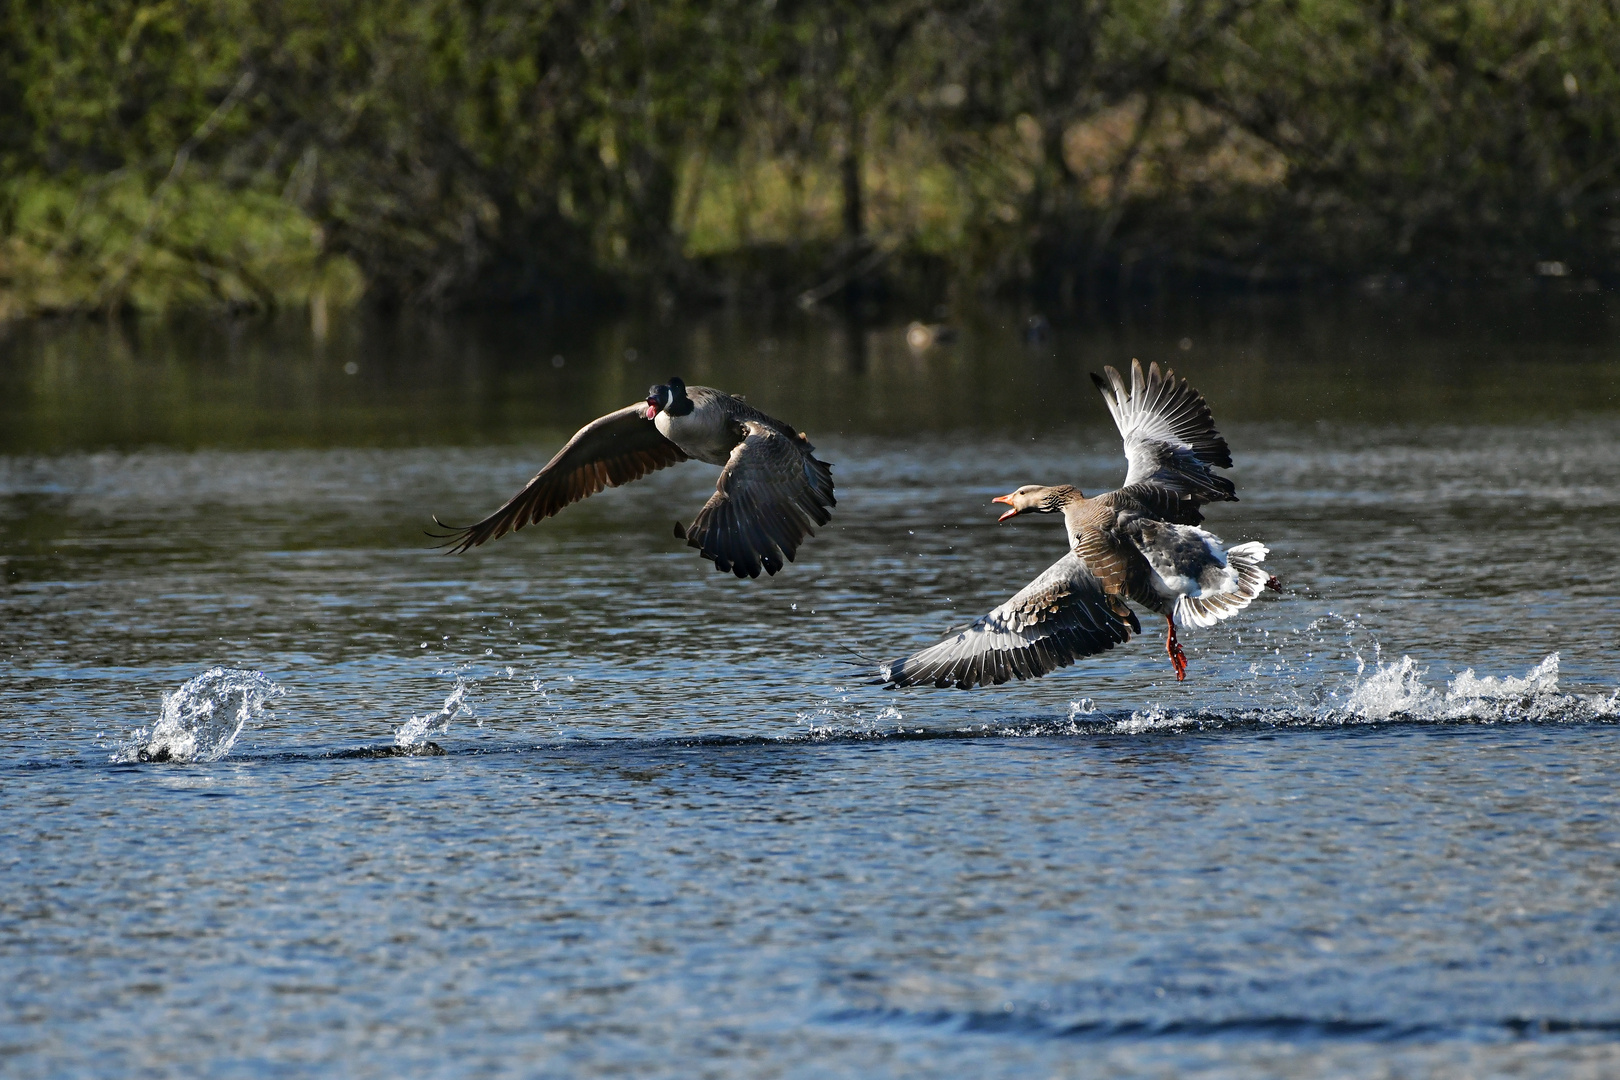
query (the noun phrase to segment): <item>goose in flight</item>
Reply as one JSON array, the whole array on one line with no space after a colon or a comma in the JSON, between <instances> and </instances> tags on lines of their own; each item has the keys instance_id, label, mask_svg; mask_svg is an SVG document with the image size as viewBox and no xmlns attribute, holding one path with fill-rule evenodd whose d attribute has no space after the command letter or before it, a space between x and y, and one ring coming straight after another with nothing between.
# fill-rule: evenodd
<instances>
[{"instance_id":1,"label":"goose in flight","mask_svg":"<svg viewBox=\"0 0 1620 1080\"><path fill-rule=\"evenodd\" d=\"M1226 547L1218 537L1200 527L1203 503L1237 500L1232 482L1212 470L1233 466L1227 444L1215 429L1209 408L1198 392L1155 363L1146 371L1133 359L1129 389L1116 369L1105 366L1106 378L1092 374L1122 435L1129 468L1123 488L1087 498L1075 486L1025 486L992 501L1010 506L999 522L1027 513L1063 514L1070 551L1003 605L931 647L879 669L884 683L899 687L924 684L962 688L1039 677L1083 657L1103 652L1141 632L1139 620L1126 601L1167 617L1166 650L1179 681L1185 678L1187 662L1176 636L1176 625L1209 627L1243 609L1265 589L1282 587L1260 567L1269 550L1257 541Z\"/></svg>"},{"instance_id":2,"label":"goose in flight","mask_svg":"<svg viewBox=\"0 0 1620 1080\"><path fill-rule=\"evenodd\" d=\"M814 448L804 434L748 405L742 398L673 378L650 389L646 399L596 419L578 431L523 489L487 518L463 528L440 525L450 531L436 535L451 553L460 553L555 514L565 507L609 487L625 484L658 470L693 458L722 467L715 492L686 528L676 522L675 533L722 571L756 579L762 570L774 576L816 526L828 524L835 501L831 466L813 456Z\"/></svg>"}]
</instances>

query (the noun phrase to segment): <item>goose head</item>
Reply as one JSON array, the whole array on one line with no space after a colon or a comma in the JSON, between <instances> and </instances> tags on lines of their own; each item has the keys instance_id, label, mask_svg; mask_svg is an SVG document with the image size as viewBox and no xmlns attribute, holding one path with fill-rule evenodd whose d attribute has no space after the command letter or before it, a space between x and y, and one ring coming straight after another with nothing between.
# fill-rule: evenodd
<instances>
[{"instance_id":1,"label":"goose head","mask_svg":"<svg viewBox=\"0 0 1620 1080\"><path fill-rule=\"evenodd\" d=\"M998 518L998 522L1026 513L1058 513L1073 499L1081 497L1078 490L1070 486L1055 487L1036 485L1026 485L1006 495L996 497L991 501L1012 507Z\"/></svg>"},{"instance_id":2,"label":"goose head","mask_svg":"<svg viewBox=\"0 0 1620 1080\"><path fill-rule=\"evenodd\" d=\"M648 420L654 419L660 411L669 412L673 415L684 415L691 411L691 402L687 394L684 382L678 377L671 377L667 383L651 387L646 399Z\"/></svg>"}]
</instances>

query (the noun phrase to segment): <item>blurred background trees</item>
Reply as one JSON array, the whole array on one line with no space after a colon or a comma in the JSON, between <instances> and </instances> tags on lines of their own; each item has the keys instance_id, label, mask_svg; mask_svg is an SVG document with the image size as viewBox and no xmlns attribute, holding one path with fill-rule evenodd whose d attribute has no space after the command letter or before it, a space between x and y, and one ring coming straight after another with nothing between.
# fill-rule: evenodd
<instances>
[{"instance_id":1,"label":"blurred background trees","mask_svg":"<svg viewBox=\"0 0 1620 1080\"><path fill-rule=\"evenodd\" d=\"M327 305L369 296L382 303L587 302L609 296L833 295L842 289L1035 294L1056 302L1169 282L1278 283L1347 278L1472 283L1541 276L1613 282L1620 266L1620 6L1613 0L1116 0L421 0L12 0L0 16L0 317L39 311Z\"/></svg>"}]
</instances>

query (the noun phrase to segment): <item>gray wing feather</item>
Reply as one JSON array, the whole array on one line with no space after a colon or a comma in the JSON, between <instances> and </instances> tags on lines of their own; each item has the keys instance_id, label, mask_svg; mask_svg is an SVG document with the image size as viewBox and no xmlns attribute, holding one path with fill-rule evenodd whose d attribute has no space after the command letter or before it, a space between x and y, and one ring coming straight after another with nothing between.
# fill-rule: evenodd
<instances>
[{"instance_id":1,"label":"gray wing feather","mask_svg":"<svg viewBox=\"0 0 1620 1080\"><path fill-rule=\"evenodd\" d=\"M553 515L571 504L609 487L622 485L662 468L687 460L687 455L658 431L654 422L646 418L646 404L638 403L598 418L578 431L520 492L487 518L467 527L447 527L449 531L439 536L450 553L459 553Z\"/></svg>"},{"instance_id":2,"label":"gray wing feather","mask_svg":"<svg viewBox=\"0 0 1620 1080\"><path fill-rule=\"evenodd\" d=\"M1097 577L1074 554L1067 554L1008 601L961 631L932 646L879 670L884 681L895 686L929 685L967 689L980 685L1040 677L1079 658L1104 652L1127 640L1140 626L1124 605L1110 601Z\"/></svg>"},{"instance_id":3,"label":"gray wing feather","mask_svg":"<svg viewBox=\"0 0 1620 1080\"><path fill-rule=\"evenodd\" d=\"M801 438L755 420L742 421L746 436L734 447L718 481L715 493L685 530L687 542L721 571L756 579L762 570L774 576L794 555L805 537L814 535L814 528L830 521L830 507L836 505L830 466L814 457L809 444Z\"/></svg>"},{"instance_id":4,"label":"gray wing feather","mask_svg":"<svg viewBox=\"0 0 1620 1080\"><path fill-rule=\"evenodd\" d=\"M1156 362L1150 365L1145 375L1139 361L1132 359L1130 388L1115 368L1104 367L1105 376L1092 375L1121 434L1129 467L1123 488L1170 519L1194 525L1201 519L1196 506L1212 501L1237 501L1232 481L1212 471L1233 466L1229 448L1214 426L1211 412L1202 395L1168 369L1162 372Z\"/></svg>"}]
</instances>

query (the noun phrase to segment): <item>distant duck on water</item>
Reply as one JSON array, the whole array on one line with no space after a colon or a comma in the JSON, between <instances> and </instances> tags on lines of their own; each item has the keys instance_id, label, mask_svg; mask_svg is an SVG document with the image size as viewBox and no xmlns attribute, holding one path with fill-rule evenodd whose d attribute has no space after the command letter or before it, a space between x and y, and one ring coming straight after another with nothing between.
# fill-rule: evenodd
<instances>
[{"instance_id":1,"label":"distant duck on water","mask_svg":"<svg viewBox=\"0 0 1620 1080\"><path fill-rule=\"evenodd\" d=\"M521 491L487 518L467 527L443 526L450 532L437 535L451 553L460 553L555 514L565 507L607 488L619 486L691 458L722 467L715 492L688 526L675 525L676 534L722 571L749 578L778 572L816 527L827 524L836 501L830 465L816 458L807 436L731 395L674 378L650 389L646 400L612 412L582 427Z\"/></svg>"},{"instance_id":2,"label":"distant duck on water","mask_svg":"<svg viewBox=\"0 0 1620 1080\"><path fill-rule=\"evenodd\" d=\"M950 344L956 340L957 334L955 328L947 324L927 324L920 321L913 321L907 327L906 340L911 349L920 353L936 345Z\"/></svg>"},{"instance_id":3,"label":"distant duck on water","mask_svg":"<svg viewBox=\"0 0 1620 1080\"><path fill-rule=\"evenodd\" d=\"M1237 500L1232 482L1212 470L1233 466L1228 446L1216 430L1208 406L1198 392L1154 363L1145 375L1139 362L1132 360L1130 389L1115 368L1105 366L1106 377L1092 375L1122 435L1129 468L1123 488L1088 498L1075 486L1026 486L992 500L1010 507L998 521L1029 513L1063 514L1071 550L1006 603L939 643L879 669L882 680L897 687L925 684L962 688L1040 677L1079 658L1107 651L1142 631L1130 601L1167 618L1166 650L1179 681L1185 678L1188 663L1176 636L1176 625L1209 627L1245 608L1265 589L1282 587L1260 567L1269 550L1257 541L1228 547L1202 527L1201 504Z\"/></svg>"}]
</instances>

